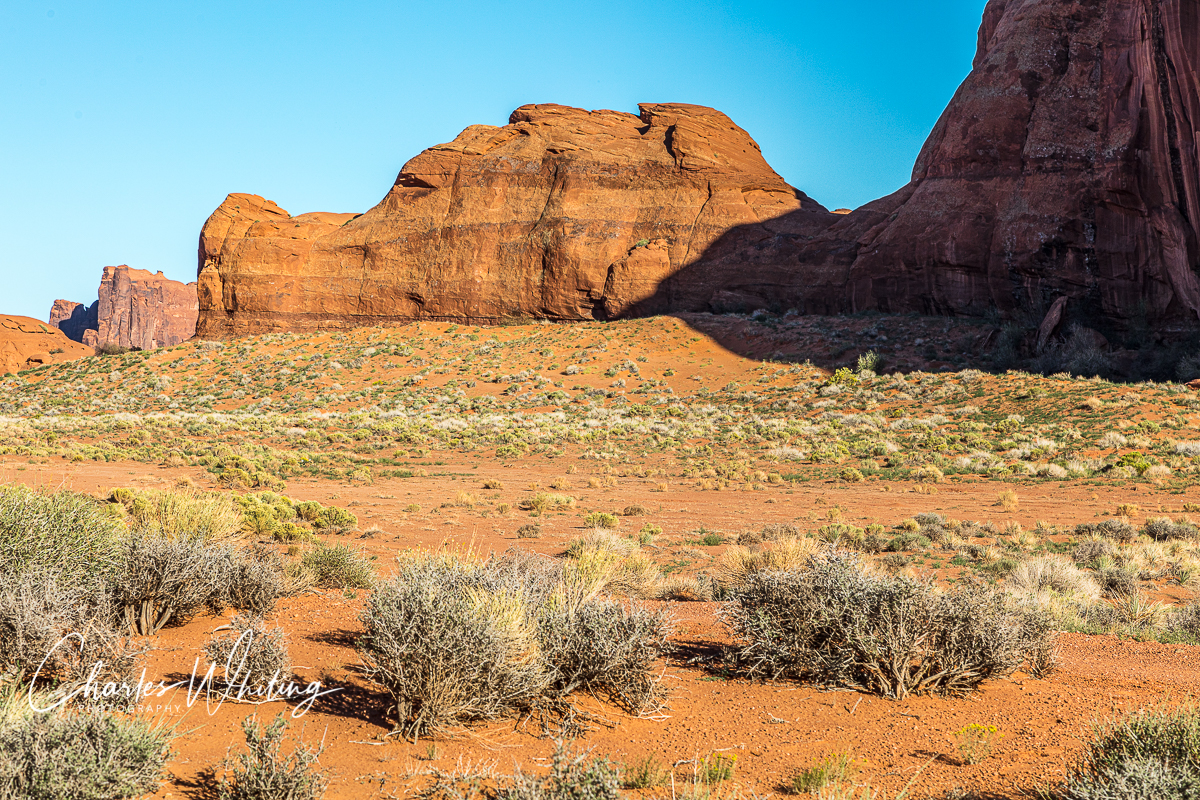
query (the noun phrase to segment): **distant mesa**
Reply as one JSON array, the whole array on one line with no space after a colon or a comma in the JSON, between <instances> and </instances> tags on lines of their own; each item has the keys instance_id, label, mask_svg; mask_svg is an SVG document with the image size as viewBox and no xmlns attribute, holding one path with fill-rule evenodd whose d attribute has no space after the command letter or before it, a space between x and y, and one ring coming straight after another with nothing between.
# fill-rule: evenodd
<instances>
[{"instance_id":1,"label":"distant mesa","mask_svg":"<svg viewBox=\"0 0 1200 800\"><path fill-rule=\"evenodd\" d=\"M992 313L1037 324L1059 299L1064 319L1111 331L1137 320L1164 331L1194 325L1200 313L1200 171L1195 120L1200 120L1200 31L1193 5L1163 0L989 0L985 10L973 69L936 125L917 160L910 183L894 194L851 211L830 212L772 171L750 135L717 110L686 104L642 104L638 115L540 104L518 108L504 127L478 125L408 161L385 199L364 214L291 214L257 195L231 194L204 224L199 243L199 336L210 338L283 330L310 330L428 319L491 321L507 318L586 320L693 311L795 310L811 314L875 311L976 316Z\"/></svg>"},{"instance_id":2,"label":"distant mesa","mask_svg":"<svg viewBox=\"0 0 1200 800\"><path fill-rule=\"evenodd\" d=\"M45 365L93 355L93 349L67 338L61 331L38 320L21 316L0 315L0 374L9 374Z\"/></svg>"},{"instance_id":3,"label":"distant mesa","mask_svg":"<svg viewBox=\"0 0 1200 800\"><path fill-rule=\"evenodd\" d=\"M89 306L66 300L55 300L48 321L71 339L94 348L107 344L133 349L145 350L177 344L194 337L198 312L196 282L186 284L166 278L162 272L152 273L123 265L104 267L96 302Z\"/></svg>"}]
</instances>

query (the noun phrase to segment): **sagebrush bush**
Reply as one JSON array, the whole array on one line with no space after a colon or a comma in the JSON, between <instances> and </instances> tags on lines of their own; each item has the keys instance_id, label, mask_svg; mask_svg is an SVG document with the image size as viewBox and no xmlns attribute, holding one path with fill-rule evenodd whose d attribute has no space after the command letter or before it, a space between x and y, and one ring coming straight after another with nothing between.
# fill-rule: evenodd
<instances>
[{"instance_id":1,"label":"sagebrush bush","mask_svg":"<svg viewBox=\"0 0 1200 800\"><path fill-rule=\"evenodd\" d=\"M527 706L545 691L552 679L544 665L532 624L526 617L521 585L490 585L480 570L448 554L402 560L397 576L374 591L362 616L364 632L357 643L369 676L391 695L396 726L393 732L414 739L472 721L495 719Z\"/></svg>"},{"instance_id":2,"label":"sagebrush bush","mask_svg":"<svg viewBox=\"0 0 1200 800\"><path fill-rule=\"evenodd\" d=\"M312 575L317 587L339 589L368 588L375 582L375 573L368 560L359 552L343 544L328 545L318 541L314 547L305 552L302 559L303 565Z\"/></svg>"},{"instance_id":3,"label":"sagebrush bush","mask_svg":"<svg viewBox=\"0 0 1200 800\"><path fill-rule=\"evenodd\" d=\"M64 491L40 493L18 485L0 486L0 580L11 580L28 573L54 574L63 583L85 582L106 576L119 560L121 524L106 513L96 501L83 495Z\"/></svg>"},{"instance_id":4,"label":"sagebrush bush","mask_svg":"<svg viewBox=\"0 0 1200 800\"><path fill-rule=\"evenodd\" d=\"M277 554L262 548L241 549L226 545L211 545L195 538L163 538L134 533L123 541L118 567L110 579L114 599L131 631L145 635L155 634L168 624L182 624L204 607L216 614L228 607L264 613L272 609L279 596L286 591L285 566Z\"/></svg>"},{"instance_id":5,"label":"sagebrush bush","mask_svg":"<svg viewBox=\"0 0 1200 800\"><path fill-rule=\"evenodd\" d=\"M670 622L665 615L597 598L598 587L570 565L528 553L510 552L485 562L445 552L433 555L411 555L401 559L399 573L373 593L362 616L365 631L358 645L370 676L391 694L397 732L414 739L473 721L494 719L538 707L552 714L571 714L568 694L586 689L636 713L654 705L659 695L653 664L666 648Z\"/></svg>"},{"instance_id":6,"label":"sagebrush bush","mask_svg":"<svg viewBox=\"0 0 1200 800\"><path fill-rule=\"evenodd\" d=\"M13 693L7 698L0 698L0 800L117 800L153 792L158 788L170 751L171 731L161 726L152 726L137 718L127 718L100 711L35 713L28 706L25 693Z\"/></svg>"},{"instance_id":7,"label":"sagebrush bush","mask_svg":"<svg viewBox=\"0 0 1200 800\"><path fill-rule=\"evenodd\" d=\"M811 557L802 568L789 572L760 572L752 575L720 612L737 641L731 653L736 664L750 675L805 680L898 698L921 693L963 693L974 689L985 679L1006 676L1024 665L1037 674L1046 671L1052 663L1054 640L1048 615L1008 608L1003 595L983 587L959 587L939 593L931 584L903 577L872 575L854 554L828 550Z\"/></svg>"},{"instance_id":8,"label":"sagebrush bush","mask_svg":"<svg viewBox=\"0 0 1200 800\"><path fill-rule=\"evenodd\" d=\"M116 613L102 583L86 586L63 584L53 577L27 575L7 585L0 585L0 686L7 675L16 685L31 678L40 667L39 680L55 684L63 692L74 690L87 680L95 664L102 664L96 680L128 684L135 683L137 665L145 649L114 629ZM135 700L131 697L108 698L106 702L117 704ZM80 698L81 702L99 701L91 697ZM57 647L70 634L78 634Z\"/></svg>"},{"instance_id":9,"label":"sagebrush bush","mask_svg":"<svg viewBox=\"0 0 1200 800\"><path fill-rule=\"evenodd\" d=\"M222 681L227 685L254 688L265 687L274 679L277 684L285 683L290 676L292 666L288 651L286 634L280 627L269 628L263 618L257 615L238 614L233 617L230 624L233 632L220 636L213 636L204 644L203 651L209 663L217 667Z\"/></svg>"},{"instance_id":10,"label":"sagebrush bush","mask_svg":"<svg viewBox=\"0 0 1200 800\"><path fill-rule=\"evenodd\" d=\"M1189 800L1200 795L1200 711L1190 704L1175 708L1161 707L1145 709L1112 720L1097 727L1085 755L1061 788L1059 795L1070 800L1140 800L1145 797L1160 800Z\"/></svg>"},{"instance_id":11,"label":"sagebrush bush","mask_svg":"<svg viewBox=\"0 0 1200 800\"><path fill-rule=\"evenodd\" d=\"M544 776L530 774L519 771L509 785L501 787L496 793L498 800L617 800L621 799L620 786L620 775L617 769L605 759L592 757L590 751L574 755L560 743L552 759L550 771Z\"/></svg>"},{"instance_id":12,"label":"sagebrush bush","mask_svg":"<svg viewBox=\"0 0 1200 800\"><path fill-rule=\"evenodd\" d=\"M240 753L229 764L229 769L215 785L216 800L317 800L324 796L329 782L328 775L317 767L324 745L314 748L301 742L297 743L291 755L285 757L281 754L283 738L287 728L285 716L281 714L263 730L255 716L244 719L242 725L248 753Z\"/></svg>"},{"instance_id":13,"label":"sagebrush bush","mask_svg":"<svg viewBox=\"0 0 1200 800\"><path fill-rule=\"evenodd\" d=\"M124 541L120 568L113 575L113 586L117 603L123 608L123 616L131 631L144 635L155 634L169 622L182 623L206 606L218 606L228 574L229 556L225 549L209 546L197 539L171 539L134 535Z\"/></svg>"},{"instance_id":14,"label":"sagebrush bush","mask_svg":"<svg viewBox=\"0 0 1200 800\"><path fill-rule=\"evenodd\" d=\"M1109 519L1099 523L1083 523L1076 525L1074 533L1079 536L1089 536L1110 539L1122 544L1131 542L1137 535L1137 530L1125 519Z\"/></svg>"}]
</instances>

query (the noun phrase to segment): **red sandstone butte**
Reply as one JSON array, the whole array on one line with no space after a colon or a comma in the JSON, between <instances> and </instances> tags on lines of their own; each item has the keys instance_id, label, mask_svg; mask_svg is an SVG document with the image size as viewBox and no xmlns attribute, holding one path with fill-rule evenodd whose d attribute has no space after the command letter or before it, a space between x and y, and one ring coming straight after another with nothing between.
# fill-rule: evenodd
<instances>
[{"instance_id":1,"label":"red sandstone butte","mask_svg":"<svg viewBox=\"0 0 1200 800\"><path fill-rule=\"evenodd\" d=\"M142 350L174 345L189 339L194 335L199 311L195 283L183 283L166 278L162 272L152 273L123 265L104 267L98 294L100 299L90 307L64 300L56 300L51 310L50 324L59 328L71 338L94 347L109 344Z\"/></svg>"},{"instance_id":2,"label":"red sandstone butte","mask_svg":"<svg viewBox=\"0 0 1200 800\"><path fill-rule=\"evenodd\" d=\"M725 115L705 107L675 104L642 104L639 115L544 105L517 108L506 127L470 126L451 143L430 148L406 163L384 201L364 214L306 214L293 217L273 203L253 195L231 194L204 224L199 247L200 337L218 337L274 330L304 330L416 319L497 320L514 316L585 321L687 306L707 307L715 289L702 279L676 288L670 297L661 293L664 280L700 259L721 238L738 231L733 246L789 235L814 235L837 219L770 169L752 138ZM758 276L758 284L786 280L786 268Z\"/></svg>"}]
</instances>

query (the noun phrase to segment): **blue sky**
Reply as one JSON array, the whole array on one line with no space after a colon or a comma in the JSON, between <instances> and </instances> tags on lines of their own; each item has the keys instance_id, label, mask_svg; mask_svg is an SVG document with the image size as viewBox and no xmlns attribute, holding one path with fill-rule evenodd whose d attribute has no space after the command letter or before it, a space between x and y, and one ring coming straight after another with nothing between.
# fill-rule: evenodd
<instances>
[{"instance_id":1,"label":"blue sky","mask_svg":"<svg viewBox=\"0 0 1200 800\"><path fill-rule=\"evenodd\" d=\"M879 0L669 3L658 0L480 3L326 2L79 2L4 0L0 13L0 312L46 318L56 296L92 302L103 265L123 263L193 281L197 237L204 220L229 192L251 192L270 198L289 211L365 211L383 197L403 163L425 147L448 141L469 124L504 124L513 108L534 101L634 111L638 102L688 102L720 108L757 139L768 161L790 182L829 207L855 207L905 184L918 150L969 67L985 0L929 0L916 4Z\"/></svg>"}]
</instances>

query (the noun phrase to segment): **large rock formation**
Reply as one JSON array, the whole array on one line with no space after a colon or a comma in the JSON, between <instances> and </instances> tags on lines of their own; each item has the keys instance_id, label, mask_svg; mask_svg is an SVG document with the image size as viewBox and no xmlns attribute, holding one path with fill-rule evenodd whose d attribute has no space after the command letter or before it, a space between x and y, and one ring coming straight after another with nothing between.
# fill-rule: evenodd
<instances>
[{"instance_id":1,"label":"large rock formation","mask_svg":"<svg viewBox=\"0 0 1200 800\"><path fill-rule=\"evenodd\" d=\"M174 345L191 338L195 333L198 311L196 283L183 283L166 278L162 272L152 273L124 266L104 267L98 294L100 298L90 307L64 300L56 300L51 310L50 324L57 327L73 340L95 347L107 344L143 350Z\"/></svg>"},{"instance_id":2,"label":"large rock formation","mask_svg":"<svg viewBox=\"0 0 1200 800\"><path fill-rule=\"evenodd\" d=\"M0 374L14 373L44 365L94 355L92 349L69 339L60 331L40 321L28 317L0 315Z\"/></svg>"},{"instance_id":3,"label":"large rock formation","mask_svg":"<svg viewBox=\"0 0 1200 800\"><path fill-rule=\"evenodd\" d=\"M260 197L232 194L206 223L200 240L200 336L435 317L482 320L521 315L570 320L665 312L790 307L812 314L876 309L979 316L993 310L1036 323L1057 302L1061 318L1117 330L1134 318L1162 327L1195 323L1200 313L1200 175L1200 5L1191 0L989 0L973 69L930 135L906 188L849 214L833 215L782 181L767 165L749 136L718 112L690 105L642 105L640 116L548 106L518 108L505 128L478 126L408 162L385 200L363 216L312 214L293 217Z\"/></svg>"},{"instance_id":4,"label":"large rock formation","mask_svg":"<svg viewBox=\"0 0 1200 800\"><path fill-rule=\"evenodd\" d=\"M1161 326L1200 315L1200 168L1196 144L1200 119L1200 6L1193 0L990 0L985 11L974 68L931 133L907 187L850 215L816 242L792 243L783 250L797 260L797 300L823 307L832 293L844 308L979 315L994 307L1009 316L1024 308L1032 319L1059 297L1068 297L1076 315L1117 324L1140 315Z\"/></svg>"},{"instance_id":5,"label":"large rock formation","mask_svg":"<svg viewBox=\"0 0 1200 800\"><path fill-rule=\"evenodd\" d=\"M93 302L90 306L86 306L81 303L58 299L53 304L50 314L49 323L52 327L58 328L71 340L82 343L87 332L90 331L94 334L98 327L98 311L99 301Z\"/></svg>"},{"instance_id":6,"label":"large rock formation","mask_svg":"<svg viewBox=\"0 0 1200 800\"><path fill-rule=\"evenodd\" d=\"M490 320L520 316L578 320L627 315L651 299L656 308L706 307L713 295L712 279L696 279L661 298L663 280L688 265L709 268L719 277L728 267L715 258L701 259L722 236L724 250L779 234L812 235L838 219L784 181L767 165L753 139L724 115L702 106L645 104L639 116L611 111L587 111L555 105L525 106L514 112L507 127L472 126L450 144L433 147L407 162L385 200L365 214L306 214L293 217L271 202L253 195L231 195L204 224L199 247L200 337L216 337L281 329L295 330L427 318ZM790 265L755 276L763 292L789 281Z\"/></svg>"}]
</instances>

